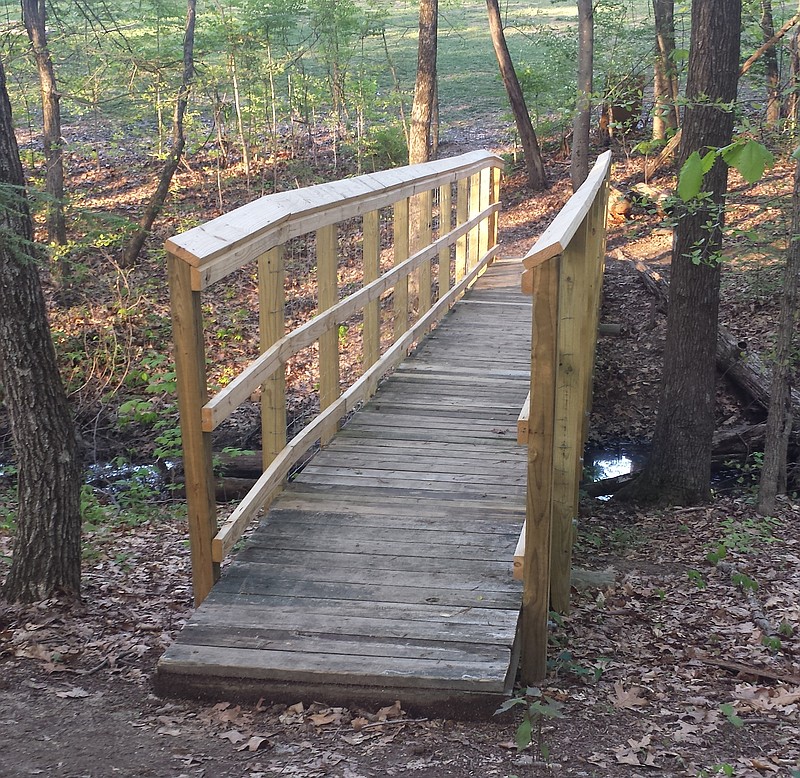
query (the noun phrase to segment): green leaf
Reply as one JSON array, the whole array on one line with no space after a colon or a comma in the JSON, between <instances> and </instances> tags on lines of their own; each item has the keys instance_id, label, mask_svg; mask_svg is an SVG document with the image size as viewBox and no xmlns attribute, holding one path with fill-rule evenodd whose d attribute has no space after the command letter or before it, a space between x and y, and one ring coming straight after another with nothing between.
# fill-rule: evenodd
<instances>
[{"instance_id":1,"label":"green leaf","mask_svg":"<svg viewBox=\"0 0 800 778\"><path fill-rule=\"evenodd\" d=\"M736 143L721 150L723 157L728 165L736 169L749 184L753 184L762 178L766 168L774 163L774 158L770 151L762 144L752 139L748 139L743 143Z\"/></svg>"},{"instance_id":2,"label":"green leaf","mask_svg":"<svg viewBox=\"0 0 800 778\"><path fill-rule=\"evenodd\" d=\"M734 727L739 728L744 727L744 722L734 711L733 705L729 703L720 704L720 709L727 719Z\"/></svg>"},{"instance_id":3,"label":"green leaf","mask_svg":"<svg viewBox=\"0 0 800 778\"><path fill-rule=\"evenodd\" d=\"M704 173L702 160L699 153L696 151L691 154L682 167L679 175L678 188L678 194L681 199L686 202L691 200L698 196L701 190Z\"/></svg>"},{"instance_id":4,"label":"green leaf","mask_svg":"<svg viewBox=\"0 0 800 778\"><path fill-rule=\"evenodd\" d=\"M688 60L689 54L689 49L677 48L672 52L672 59L677 62L680 61Z\"/></svg>"},{"instance_id":5,"label":"green leaf","mask_svg":"<svg viewBox=\"0 0 800 778\"><path fill-rule=\"evenodd\" d=\"M516 744L519 751L526 749L530 745L532 738L532 723L530 719L526 717L519 725L516 732Z\"/></svg>"},{"instance_id":6,"label":"green leaf","mask_svg":"<svg viewBox=\"0 0 800 778\"><path fill-rule=\"evenodd\" d=\"M525 698L521 697L514 697L503 702L500 706L495 712L495 716L506 712L517 706L526 704Z\"/></svg>"},{"instance_id":7,"label":"green leaf","mask_svg":"<svg viewBox=\"0 0 800 778\"><path fill-rule=\"evenodd\" d=\"M702 169L704 175L709 172L713 166L717 158L719 152L715 149L713 149L705 154L702 158Z\"/></svg>"}]
</instances>

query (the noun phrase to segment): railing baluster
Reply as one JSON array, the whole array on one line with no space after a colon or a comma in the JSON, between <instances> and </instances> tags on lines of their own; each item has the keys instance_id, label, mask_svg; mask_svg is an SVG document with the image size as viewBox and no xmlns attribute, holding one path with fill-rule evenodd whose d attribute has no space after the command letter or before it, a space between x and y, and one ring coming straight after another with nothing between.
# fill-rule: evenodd
<instances>
[{"instance_id":1,"label":"railing baluster","mask_svg":"<svg viewBox=\"0 0 800 778\"><path fill-rule=\"evenodd\" d=\"M469 219L469 177L458 179L457 190L457 204L456 225L460 226L466 223ZM468 235L465 235L457 240L455 258L455 285L457 285L467 272L467 257Z\"/></svg>"},{"instance_id":2,"label":"railing baluster","mask_svg":"<svg viewBox=\"0 0 800 778\"><path fill-rule=\"evenodd\" d=\"M475 217L480 211L480 191L481 173L477 172L470 177L469 188L469 218ZM479 245L480 225L476 225L470 232L468 236L467 263L467 271L470 271L477 263L479 256Z\"/></svg>"},{"instance_id":3,"label":"railing baluster","mask_svg":"<svg viewBox=\"0 0 800 778\"><path fill-rule=\"evenodd\" d=\"M362 252L363 262L363 281L365 285L377 279L380 274L380 215L378 211L370 211L364 215L362 224L363 238ZM377 361L380 355L380 300L376 299L367 303L364 308L363 319L363 370L365 371Z\"/></svg>"},{"instance_id":4,"label":"railing baluster","mask_svg":"<svg viewBox=\"0 0 800 778\"><path fill-rule=\"evenodd\" d=\"M260 350L262 354L285 334L285 273L284 246L278 246L261 255L258 261ZM286 444L287 419L286 414L285 367L282 363L262 386L261 409L263 467L266 469Z\"/></svg>"},{"instance_id":5,"label":"railing baluster","mask_svg":"<svg viewBox=\"0 0 800 778\"><path fill-rule=\"evenodd\" d=\"M394 204L394 265L397 265L409 257L409 199L405 198ZM408 330L409 316L409 286L408 275L396 283L394 290L394 340L398 339Z\"/></svg>"},{"instance_id":6,"label":"railing baluster","mask_svg":"<svg viewBox=\"0 0 800 778\"><path fill-rule=\"evenodd\" d=\"M412 253L430 244L432 237L432 194L430 190L418 195L418 213L419 221L417 227L417 245L412 247ZM418 312L420 317L431 308L432 274L431 262L429 258L421 266L419 272L419 295Z\"/></svg>"},{"instance_id":7,"label":"railing baluster","mask_svg":"<svg viewBox=\"0 0 800 778\"><path fill-rule=\"evenodd\" d=\"M338 262L337 225L329 225L316 230L316 238L318 311L322 313L338 302ZM320 410L321 412L334 403L340 394L340 380L338 342L338 327L334 321L319 338ZM321 438L322 445L327 445L335 433L338 426L337 420L333 422L324 429Z\"/></svg>"},{"instance_id":8,"label":"railing baluster","mask_svg":"<svg viewBox=\"0 0 800 778\"><path fill-rule=\"evenodd\" d=\"M452 188L450 183L439 187L439 224L438 235L442 236L452 229ZM452 286L450 267L451 259L451 249L449 245L440 251L438 261L438 297L443 296Z\"/></svg>"}]
</instances>

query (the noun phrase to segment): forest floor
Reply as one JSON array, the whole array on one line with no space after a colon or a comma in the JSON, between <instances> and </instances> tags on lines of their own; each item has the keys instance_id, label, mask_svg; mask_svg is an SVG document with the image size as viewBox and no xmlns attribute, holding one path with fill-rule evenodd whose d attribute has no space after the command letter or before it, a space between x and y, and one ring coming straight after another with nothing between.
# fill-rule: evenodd
<instances>
[{"instance_id":1,"label":"forest floor","mask_svg":"<svg viewBox=\"0 0 800 778\"><path fill-rule=\"evenodd\" d=\"M148 522L101 527L87 538L82 604L69 606L54 600L27 607L0 605L0 775L75 778L117 776L264 778L275 776L362 778L397 775L464 778L471 776L616 776L673 775L798 776L800 769L800 503L785 499L774 518L762 518L753 511L753 491L745 482L707 506L642 512L598 500L583 500L575 564L600 573L595 584L574 588L572 612L553 627L550 676L540 691L560 716L534 722L533 746L519 751L514 743L518 720L509 715L470 723L424 718L400 705L362 711L312 704L239 706L234 699L212 703L159 699L150 690L155 662L188 617L191 605L185 523L153 515ZM640 213L610 230L602 321L622 324L621 335L600 338L591 429L592 442L610 450L647 441L654 420L665 323L628 260L641 259L668 276L671 234L654 215ZM768 251L749 249L743 238L735 238L724 273L723 322L755 349L766 352L775 312L782 216L774 198L786 190L786 169L768 177L737 206L735 222L744 231L753 219L776 232ZM554 184L546 195L530 195L517 172L506 179L501 237L505 257L523 254L568 195L566 163L551 167ZM737 424L761 416L720 380L717 405L719 426ZM630 162L619 151L614 182L632 184L642 161ZM0 575L9 540L0 536Z\"/></svg>"}]
</instances>

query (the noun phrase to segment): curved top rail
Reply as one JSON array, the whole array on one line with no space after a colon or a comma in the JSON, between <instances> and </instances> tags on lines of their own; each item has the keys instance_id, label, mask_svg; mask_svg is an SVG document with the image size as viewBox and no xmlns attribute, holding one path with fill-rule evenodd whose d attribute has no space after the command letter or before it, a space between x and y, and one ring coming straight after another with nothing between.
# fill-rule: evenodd
<instances>
[{"instance_id":1,"label":"curved top rail","mask_svg":"<svg viewBox=\"0 0 800 778\"><path fill-rule=\"evenodd\" d=\"M193 289L203 289L271 248L304 233L393 204L399 200L457 180L490 166L503 168L503 158L486 151L474 151L456 157L364 175L342 180L265 196L233 211L167 240L165 246L170 253L189 264L199 276L193 282Z\"/></svg>"},{"instance_id":2,"label":"curved top rail","mask_svg":"<svg viewBox=\"0 0 800 778\"><path fill-rule=\"evenodd\" d=\"M604 183L611 164L611 151L607 151L600 155L585 181L571 197L523 259L523 264L526 269L532 268L552 257L562 253L566 248L591 207L598 191Z\"/></svg>"}]
</instances>

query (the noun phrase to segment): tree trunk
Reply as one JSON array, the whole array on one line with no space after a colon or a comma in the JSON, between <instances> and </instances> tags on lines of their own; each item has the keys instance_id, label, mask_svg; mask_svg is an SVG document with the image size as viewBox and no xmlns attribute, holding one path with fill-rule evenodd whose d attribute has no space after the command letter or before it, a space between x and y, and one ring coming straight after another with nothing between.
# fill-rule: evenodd
<instances>
[{"instance_id":1,"label":"tree trunk","mask_svg":"<svg viewBox=\"0 0 800 778\"><path fill-rule=\"evenodd\" d=\"M531 122L524 98L507 45L503 30L498 0L486 0L491 36L502 79L508 95L510 104L522 145L530 188L537 190L547 189L548 184L546 173L537 138Z\"/></svg>"},{"instance_id":2,"label":"tree trunk","mask_svg":"<svg viewBox=\"0 0 800 778\"><path fill-rule=\"evenodd\" d=\"M64 183L63 154L60 111L60 99L52 59L49 51L46 32L46 0L21 0L23 21L30 41L39 76L43 117L43 141L45 161L45 190L48 197L46 205L46 221L48 240L59 245L67 244L66 226L64 212ZM59 267L62 283L68 282L68 267Z\"/></svg>"},{"instance_id":3,"label":"tree trunk","mask_svg":"<svg viewBox=\"0 0 800 778\"><path fill-rule=\"evenodd\" d=\"M772 45L763 55L765 69L767 98L766 121L767 126L773 129L777 127L780 120L781 108L781 94L780 75L776 48ZM775 33L771 0L761 0L761 18L760 22L765 43L774 37Z\"/></svg>"},{"instance_id":4,"label":"tree trunk","mask_svg":"<svg viewBox=\"0 0 800 778\"><path fill-rule=\"evenodd\" d=\"M720 271L719 263L728 169L720 157L706 176L703 187L710 197L679 206L673 256L664 368L651 456L641 477L621 493L628 499L641 502L656 501L692 504L710 500L710 470L714 412L715 357L717 341ZM688 105L684 116L680 160L684 162L693 151L726 146L731 140L734 114L720 105L735 101L739 66L741 0L709 0L692 4L692 26L687 88Z\"/></svg>"},{"instance_id":5,"label":"tree trunk","mask_svg":"<svg viewBox=\"0 0 800 778\"><path fill-rule=\"evenodd\" d=\"M593 52L594 46L593 5L592 0L578 0L578 36L579 40L578 57L578 96L576 113L573 123L573 139L570 174L573 191L578 189L588 176L589 166L589 143L591 108L591 94L593 90Z\"/></svg>"},{"instance_id":6,"label":"tree trunk","mask_svg":"<svg viewBox=\"0 0 800 778\"><path fill-rule=\"evenodd\" d=\"M139 223L139 227L124 250L122 263L123 267L130 267L135 263L148 235L166 200L171 182L180 162L185 145L184 118L194 74L194 60L193 55L196 12L196 0L187 0L187 20L183 48L183 73L173 116L172 147L162 170L156 190L151 198Z\"/></svg>"},{"instance_id":7,"label":"tree trunk","mask_svg":"<svg viewBox=\"0 0 800 778\"><path fill-rule=\"evenodd\" d=\"M436 70L437 48L438 0L420 0L419 23L418 63L411 117L411 123L409 137L409 164L417 164L431 160L431 128L436 96L436 86L437 74Z\"/></svg>"},{"instance_id":8,"label":"tree trunk","mask_svg":"<svg viewBox=\"0 0 800 778\"><path fill-rule=\"evenodd\" d=\"M653 118L653 138L660 140L666 139L667 131L678 128L679 118L677 105L678 91L678 80L674 57L675 47L674 0L653 0L656 41L656 57L654 65L654 80L655 104Z\"/></svg>"},{"instance_id":9,"label":"tree trunk","mask_svg":"<svg viewBox=\"0 0 800 778\"><path fill-rule=\"evenodd\" d=\"M787 257L771 387L771 395L767 423L763 467L761 475L757 511L763 515L772 515L775 511L776 495L786 492L787 480L787 449L793 421L793 408L791 387L794 347L800 320L800 162L796 168L792 200L793 214L790 241Z\"/></svg>"},{"instance_id":10,"label":"tree trunk","mask_svg":"<svg viewBox=\"0 0 800 778\"><path fill-rule=\"evenodd\" d=\"M16 142L3 67L0 62L0 257L0 384L9 418L18 468L18 500L17 527L12 564L2 593L11 601L33 601L61 593L75 597L80 595L81 533L80 502L80 474L74 430L65 393L61 382L47 320L46 307L37 271L37 260L31 219L24 187L24 178Z\"/></svg>"}]
</instances>

